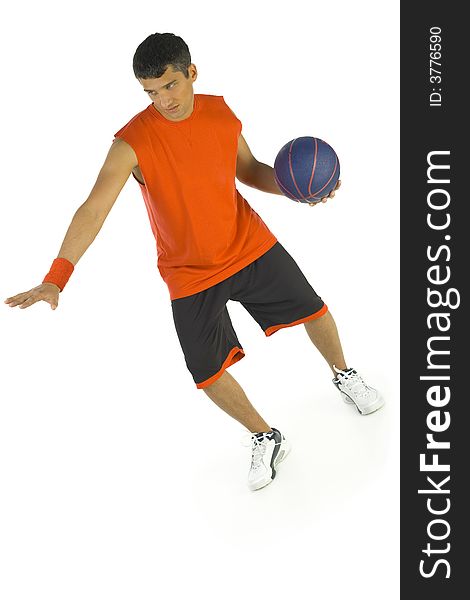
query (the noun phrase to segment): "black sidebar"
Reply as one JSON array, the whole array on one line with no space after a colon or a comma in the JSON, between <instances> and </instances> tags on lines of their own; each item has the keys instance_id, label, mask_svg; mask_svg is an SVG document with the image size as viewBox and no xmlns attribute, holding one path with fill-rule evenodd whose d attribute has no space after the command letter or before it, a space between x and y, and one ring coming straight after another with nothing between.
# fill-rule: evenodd
<instances>
[{"instance_id":1,"label":"black sidebar","mask_svg":"<svg viewBox=\"0 0 470 600\"><path fill-rule=\"evenodd\" d=\"M470 173L469 125L468 102L469 91L470 29L463 12L464 4L451 1L444 2L401 3L401 378L401 593L403 599L458 599L469 596L470 563L467 537L470 507L470 424L469 420L470 384L468 289L470 249L470 191L467 183Z\"/></svg>"}]
</instances>

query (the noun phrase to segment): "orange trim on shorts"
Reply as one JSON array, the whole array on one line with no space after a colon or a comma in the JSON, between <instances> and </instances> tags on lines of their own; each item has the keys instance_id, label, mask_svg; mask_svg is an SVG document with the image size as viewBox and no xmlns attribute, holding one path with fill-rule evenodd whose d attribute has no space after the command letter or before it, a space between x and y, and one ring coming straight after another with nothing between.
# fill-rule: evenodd
<instances>
[{"instance_id":1,"label":"orange trim on shorts","mask_svg":"<svg viewBox=\"0 0 470 600\"><path fill-rule=\"evenodd\" d=\"M328 311L328 307L325 303L322 308L318 311L307 317L300 319L288 324L283 324L272 326L265 330L265 336L269 336L279 330L279 329L289 327L306 322L312 320L316 319L324 315Z\"/></svg>"},{"instance_id":2,"label":"orange trim on shorts","mask_svg":"<svg viewBox=\"0 0 470 600\"><path fill-rule=\"evenodd\" d=\"M244 351L238 347L233 347L229 353L220 370L215 374L202 382L196 384L196 388L200 389L208 386L217 380L224 373L225 369L242 359L245 355Z\"/></svg>"}]
</instances>

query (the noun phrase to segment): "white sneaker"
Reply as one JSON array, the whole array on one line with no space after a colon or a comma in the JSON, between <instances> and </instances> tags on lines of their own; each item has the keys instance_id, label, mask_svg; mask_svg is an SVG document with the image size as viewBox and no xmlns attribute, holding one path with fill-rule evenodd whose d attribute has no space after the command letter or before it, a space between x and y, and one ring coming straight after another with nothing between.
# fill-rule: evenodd
<instances>
[{"instance_id":1,"label":"white sneaker","mask_svg":"<svg viewBox=\"0 0 470 600\"><path fill-rule=\"evenodd\" d=\"M385 402L377 390L365 384L362 378L355 369L351 368L344 370L339 370L334 366L337 376L332 381L342 394L343 399L346 403L355 405L360 414L365 415L375 412L383 406Z\"/></svg>"},{"instance_id":2,"label":"white sneaker","mask_svg":"<svg viewBox=\"0 0 470 600\"><path fill-rule=\"evenodd\" d=\"M251 433L249 438L252 448L252 457L250 469L248 476L248 486L250 490L255 491L271 483L276 474L275 467L285 458L291 449L290 445L282 434L277 429L273 428L271 432Z\"/></svg>"}]
</instances>

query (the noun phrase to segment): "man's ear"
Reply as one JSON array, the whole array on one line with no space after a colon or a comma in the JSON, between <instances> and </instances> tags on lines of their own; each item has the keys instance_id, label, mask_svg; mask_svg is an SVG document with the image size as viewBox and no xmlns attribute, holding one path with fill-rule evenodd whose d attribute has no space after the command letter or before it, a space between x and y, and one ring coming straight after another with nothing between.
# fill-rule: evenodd
<instances>
[{"instance_id":1,"label":"man's ear","mask_svg":"<svg viewBox=\"0 0 470 600\"><path fill-rule=\"evenodd\" d=\"M193 82L197 80L198 74L196 66L192 62L189 67L189 73L191 78Z\"/></svg>"}]
</instances>

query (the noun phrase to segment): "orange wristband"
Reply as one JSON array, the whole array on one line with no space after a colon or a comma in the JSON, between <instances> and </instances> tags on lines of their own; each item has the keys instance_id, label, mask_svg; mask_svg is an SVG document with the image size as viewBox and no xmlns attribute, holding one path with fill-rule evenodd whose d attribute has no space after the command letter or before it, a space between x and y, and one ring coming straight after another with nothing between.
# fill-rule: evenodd
<instances>
[{"instance_id":1,"label":"orange wristband","mask_svg":"<svg viewBox=\"0 0 470 600\"><path fill-rule=\"evenodd\" d=\"M49 271L41 283L52 283L56 285L60 288L60 291L62 291L70 277L74 269L74 265L68 259L62 258L56 258L53 262Z\"/></svg>"}]
</instances>

